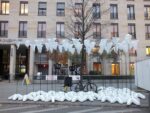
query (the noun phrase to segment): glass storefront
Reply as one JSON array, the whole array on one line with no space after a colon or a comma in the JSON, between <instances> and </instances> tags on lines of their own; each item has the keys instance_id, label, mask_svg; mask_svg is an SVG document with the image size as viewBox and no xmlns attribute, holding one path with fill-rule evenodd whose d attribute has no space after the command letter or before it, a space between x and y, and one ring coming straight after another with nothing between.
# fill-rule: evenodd
<instances>
[{"instance_id":1,"label":"glass storefront","mask_svg":"<svg viewBox=\"0 0 150 113\"><path fill-rule=\"evenodd\" d=\"M28 68L29 64L28 57L29 53L28 55L28 49L24 46L20 46L18 50L16 52L16 73L15 78L23 78L26 72L27 74L28 72Z\"/></svg>"},{"instance_id":2,"label":"glass storefront","mask_svg":"<svg viewBox=\"0 0 150 113\"><path fill-rule=\"evenodd\" d=\"M2 46L5 48L1 48L0 46L0 78L5 79L9 79L9 67L10 53L9 46L4 47L6 46Z\"/></svg>"},{"instance_id":3,"label":"glass storefront","mask_svg":"<svg viewBox=\"0 0 150 113\"><path fill-rule=\"evenodd\" d=\"M130 75L134 75L134 63L132 62L130 62L129 67Z\"/></svg>"},{"instance_id":4,"label":"glass storefront","mask_svg":"<svg viewBox=\"0 0 150 113\"><path fill-rule=\"evenodd\" d=\"M112 63L111 66L112 76L118 75L116 76L120 75L120 67L119 63Z\"/></svg>"},{"instance_id":5,"label":"glass storefront","mask_svg":"<svg viewBox=\"0 0 150 113\"><path fill-rule=\"evenodd\" d=\"M96 74L100 75L102 72L102 67L101 62L94 62L93 65L93 72Z\"/></svg>"}]
</instances>

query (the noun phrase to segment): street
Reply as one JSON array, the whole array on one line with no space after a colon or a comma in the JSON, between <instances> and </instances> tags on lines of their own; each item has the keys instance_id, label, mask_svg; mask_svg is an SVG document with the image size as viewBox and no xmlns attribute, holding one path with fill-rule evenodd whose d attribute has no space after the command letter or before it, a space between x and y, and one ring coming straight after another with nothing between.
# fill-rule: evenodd
<instances>
[{"instance_id":1,"label":"street","mask_svg":"<svg viewBox=\"0 0 150 113\"><path fill-rule=\"evenodd\" d=\"M137 108L127 107L107 107L99 106L101 107L95 106L96 107L86 106L77 106L61 105L35 105L31 104L33 105L21 104L0 104L0 113L150 113L150 109L146 108L141 108L135 107Z\"/></svg>"}]
</instances>

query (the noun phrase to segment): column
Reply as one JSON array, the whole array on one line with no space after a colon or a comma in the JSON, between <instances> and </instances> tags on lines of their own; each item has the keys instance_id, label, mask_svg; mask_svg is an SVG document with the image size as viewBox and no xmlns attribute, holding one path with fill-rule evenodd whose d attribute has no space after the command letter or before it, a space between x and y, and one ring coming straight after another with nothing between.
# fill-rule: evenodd
<instances>
[{"instance_id":1,"label":"column","mask_svg":"<svg viewBox=\"0 0 150 113\"><path fill-rule=\"evenodd\" d=\"M52 68L53 64L51 59L50 58L48 62L49 64L49 70L48 74L51 75L52 75Z\"/></svg>"},{"instance_id":2,"label":"column","mask_svg":"<svg viewBox=\"0 0 150 113\"><path fill-rule=\"evenodd\" d=\"M69 57L68 59L68 75L70 75L69 65L70 66L71 65L71 61Z\"/></svg>"},{"instance_id":3,"label":"column","mask_svg":"<svg viewBox=\"0 0 150 113\"><path fill-rule=\"evenodd\" d=\"M15 45L11 45L10 50L10 62L9 75L10 75L9 79L10 81L14 80L16 67L16 46Z\"/></svg>"},{"instance_id":4,"label":"column","mask_svg":"<svg viewBox=\"0 0 150 113\"><path fill-rule=\"evenodd\" d=\"M33 48L30 47L30 51L29 60L29 76L30 80L33 80L34 70L34 65L35 53L33 49Z\"/></svg>"},{"instance_id":5,"label":"column","mask_svg":"<svg viewBox=\"0 0 150 113\"><path fill-rule=\"evenodd\" d=\"M86 60L87 64L87 68L88 74L91 70L91 65L92 63L91 62L90 55L87 55L86 59L87 57L87 62Z\"/></svg>"}]
</instances>

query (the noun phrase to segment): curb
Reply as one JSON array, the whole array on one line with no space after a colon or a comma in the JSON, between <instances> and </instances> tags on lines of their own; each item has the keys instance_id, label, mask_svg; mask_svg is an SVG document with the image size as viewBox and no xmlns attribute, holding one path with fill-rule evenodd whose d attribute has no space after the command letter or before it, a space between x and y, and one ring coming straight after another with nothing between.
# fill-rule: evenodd
<instances>
[{"instance_id":1,"label":"curb","mask_svg":"<svg viewBox=\"0 0 150 113\"><path fill-rule=\"evenodd\" d=\"M0 104L22 104L26 105L26 104L30 105L28 104L33 105L33 104L36 105L44 105L42 106L51 105L60 105L75 106L85 106L100 107L121 107L134 108L132 107L137 108L144 108L148 106L143 106L131 105L129 106L125 104L121 104L117 103L113 104L105 102L106 103L104 103L98 101L92 102L88 101L84 102L73 102L75 103L65 101L63 102L59 102L57 101L53 103L51 102L45 102L37 101L39 102L28 101L24 102L20 101L0 101Z\"/></svg>"}]
</instances>

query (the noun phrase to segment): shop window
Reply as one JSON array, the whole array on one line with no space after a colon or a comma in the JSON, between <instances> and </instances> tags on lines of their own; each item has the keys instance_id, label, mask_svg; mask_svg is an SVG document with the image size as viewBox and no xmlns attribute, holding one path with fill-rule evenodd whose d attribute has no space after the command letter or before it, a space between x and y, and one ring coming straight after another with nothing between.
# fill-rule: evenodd
<instances>
[{"instance_id":1,"label":"shop window","mask_svg":"<svg viewBox=\"0 0 150 113\"><path fill-rule=\"evenodd\" d=\"M129 67L130 75L134 75L134 63L132 62L130 62Z\"/></svg>"},{"instance_id":2,"label":"shop window","mask_svg":"<svg viewBox=\"0 0 150 113\"><path fill-rule=\"evenodd\" d=\"M119 63L112 63L111 66L112 68L111 69L113 77L115 75L119 75L120 73L120 67Z\"/></svg>"},{"instance_id":3,"label":"shop window","mask_svg":"<svg viewBox=\"0 0 150 113\"><path fill-rule=\"evenodd\" d=\"M41 72L43 76L44 75L48 75L48 64L38 64L38 72Z\"/></svg>"},{"instance_id":4,"label":"shop window","mask_svg":"<svg viewBox=\"0 0 150 113\"><path fill-rule=\"evenodd\" d=\"M94 62L93 65L93 71L98 74L101 74L102 68L102 66L100 62Z\"/></svg>"},{"instance_id":5,"label":"shop window","mask_svg":"<svg viewBox=\"0 0 150 113\"><path fill-rule=\"evenodd\" d=\"M149 56L150 56L150 46L147 46L146 49L146 55Z\"/></svg>"}]
</instances>

